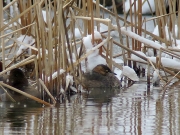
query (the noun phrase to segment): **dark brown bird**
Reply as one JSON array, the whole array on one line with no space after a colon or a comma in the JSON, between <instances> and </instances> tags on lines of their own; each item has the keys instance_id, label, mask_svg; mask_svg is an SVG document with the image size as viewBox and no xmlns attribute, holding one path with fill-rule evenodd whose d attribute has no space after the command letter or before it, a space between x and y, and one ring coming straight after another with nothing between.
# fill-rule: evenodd
<instances>
[{"instance_id":1,"label":"dark brown bird","mask_svg":"<svg viewBox=\"0 0 180 135\"><path fill-rule=\"evenodd\" d=\"M9 84L8 82L9 85L21 90L24 91L25 87L29 86L28 85L28 81L23 72L21 69L15 68L16 69L12 69L10 72L9 79Z\"/></svg>"},{"instance_id":2,"label":"dark brown bird","mask_svg":"<svg viewBox=\"0 0 180 135\"><path fill-rule=\"evenodd\" d=\"M1 61L0 62L0 71L1 73L3 69L3 65Z\"/></svg>"},{"instance_id":3,"label":"dark brown bird","mask_svg":"<svg viewBox=\"0 0 180 135\"><path fill-rule=\"evenodd\" d=\"M28 81L25 75L21 69L15 68L10 71L9 80L8 84L13 87L18 89L31 95L39 98L40 96L40 94L38 90L33 87L34 86L29 85ZM8 90L9 94L13 97L14 100L15 98L15 101L19 101L27 99L27 97L25 97L25 96L18 93L12 90ZM1 94L0 97L1 101L10 101L10 99L7 95L7 93L3 93L5 94Z\"/></svg>"},{"instance_id":4,"label":"dark brown bird","mask_svg":"<svg viewBox=\"0 0 180 135\"><path fill-rule=\"evenodd\" d=\"M82 79L82 84L85 88L106 87L114 87L119 88L121 84L120 80L115 76L116 74L110 70L110 68L105 65L101 64L98 65L91 71L87 73L83 74Z\"/></svg>"}]
</instances>

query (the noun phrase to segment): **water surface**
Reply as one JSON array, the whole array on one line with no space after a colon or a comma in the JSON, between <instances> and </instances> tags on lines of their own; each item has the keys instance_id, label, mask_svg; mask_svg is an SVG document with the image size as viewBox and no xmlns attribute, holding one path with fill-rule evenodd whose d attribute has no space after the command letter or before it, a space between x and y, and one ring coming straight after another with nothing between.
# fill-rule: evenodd
<instances>
[{"instance_id":1,"label":"water surface","mask_svg":"<svg viewBox=\"0 0 180 135\"><path fill-rule=\"evenodd\" d=\"M180 101L178 88L174 87L167 91L163 99L158 97L161 96L159 89L154 89L148 96L147 91L146 84L140 83L142 84L137 83L126 89L94 89L88 94L75 95L71 97L65 101L57 104L53 107L44 107L38 103L32 102L20 102L16 103L6 102L0 102L0 134L41 134L54 135L58 134L89 135L109 135L113 134L122 135L157 135L178 134L180 130L180 109L179 105Z\"/></svg>"}]
</instances>

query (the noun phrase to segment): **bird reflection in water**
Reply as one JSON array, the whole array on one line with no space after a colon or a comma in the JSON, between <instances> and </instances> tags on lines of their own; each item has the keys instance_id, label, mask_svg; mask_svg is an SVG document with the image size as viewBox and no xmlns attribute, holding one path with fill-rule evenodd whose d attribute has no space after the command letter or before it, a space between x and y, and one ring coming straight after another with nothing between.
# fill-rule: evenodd
<instances>
[{"instance_id":1,"label":"bird reflection in water","mask_svg":"<svg viewBox=\"0 0 180 135\"><path fill-rule=\"evenodd\" d=\"M115 88L91 88L89 92L83 95L88 98L87 99L87 100L92 101L96 103L107 103L111 102L111 99L117 95L119 92L120 94L121 89Z\"/></svg>"}]
</instances>

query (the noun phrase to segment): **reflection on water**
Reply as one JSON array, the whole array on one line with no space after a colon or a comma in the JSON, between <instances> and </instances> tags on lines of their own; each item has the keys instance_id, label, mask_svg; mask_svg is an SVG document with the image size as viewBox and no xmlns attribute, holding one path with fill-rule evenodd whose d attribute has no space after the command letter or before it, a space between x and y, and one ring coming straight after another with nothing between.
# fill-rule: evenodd
<instances>
[{"instance_id":1,"label":"reflection on water","mask_svg":"<svg viewBox=\"0 0 180 135\"><path fill-rule=\"evenodd\" d=\"M8 103L0 102L0 134L42 134L46 135L67 134L79 135L80 134L98 134L102 135L106 134L129 135L129 134L134 135L157 135L174 134L179 133L180 129L180 109L179 105L180 101L178 88L171 88L166 94L163 99L159 99L158 97L160 94L159 90L153 90L150 95L147 95L146 90L146 84L133 84L131 87L125 90L123 89L119 90L113 89L93 89L89 94L75 95L65 102L66 103L57 104L53 107L43 107L39 104L33 102L23 103Z\"/></svg>"}]
</instances>

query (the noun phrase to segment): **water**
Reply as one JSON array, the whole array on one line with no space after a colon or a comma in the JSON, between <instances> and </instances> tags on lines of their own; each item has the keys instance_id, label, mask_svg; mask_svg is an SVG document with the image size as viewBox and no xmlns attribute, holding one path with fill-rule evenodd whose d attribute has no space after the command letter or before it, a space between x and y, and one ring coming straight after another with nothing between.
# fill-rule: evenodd
<instances>
[{"instance_id":1,"label":"water","mask_svg":"<svg viewBox=\"0 0 180 135\"><path fill-rule=\"evenodd\" d=\"M111 89L95 89L89 94L75 95L65 101L65 102L57 104L53 107L44 107L40 104L33 102L18 102L20 103L2 102L0 104L0 134L33 134L54 135L58 134L81 135L109 135L114 134L121 135L157 135L178 134L180 131L180 104L179 91L177 87L172 88L166 92L164 98L159 98L160 94L160 90L154 88L149 95L147 93L146 84L141 83L137 83L126 89L115 90Z\"/></svg>"}]
</instances>

